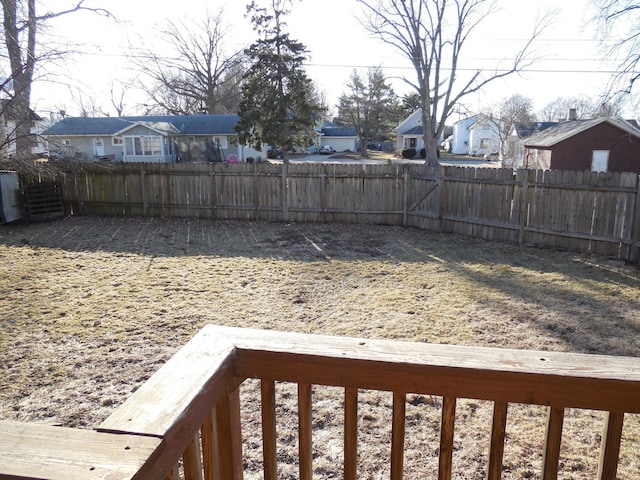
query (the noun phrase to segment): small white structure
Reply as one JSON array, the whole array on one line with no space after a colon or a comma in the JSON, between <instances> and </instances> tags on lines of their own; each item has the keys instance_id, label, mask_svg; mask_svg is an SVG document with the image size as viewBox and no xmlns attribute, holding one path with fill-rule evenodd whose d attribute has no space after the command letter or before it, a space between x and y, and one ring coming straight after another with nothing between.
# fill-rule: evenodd
<instances>
[{"instance_id":1,"label":"small white structure","mask_svg":"<svg viewBox=\"0 0 640 480\"><path fill-rule=\"evenodd\" d=\"M320 132L320 149L324 146L330 146L337 152L354 152L358 150L358 136L355 128L348 127L324 126Z\"/></svg>"},{"instance_id":2,"label":"small white structure","mask_svg":"<svg viewBox=\"0 0 640 480\"><path fill-rule=\"evenodd\" d=\"M475 122L469 128L469 149L468 154L472 156L480 156L495 155L499 154L500 146L500 137L501 121L484 115L478 115Z\"/></svg>"},{"instance_id":3,"label":"small white structure","mask_svg":"<svg viewBox=\"0 0 640 480\"><path fill-rule=\"evenodd\" d=\"M422 123L422 109L418 109L410 115L396 127L396 150L399 151L406 149L412 148L418 151L424 147L424 129Z\"/></svg>"}]
</instances>

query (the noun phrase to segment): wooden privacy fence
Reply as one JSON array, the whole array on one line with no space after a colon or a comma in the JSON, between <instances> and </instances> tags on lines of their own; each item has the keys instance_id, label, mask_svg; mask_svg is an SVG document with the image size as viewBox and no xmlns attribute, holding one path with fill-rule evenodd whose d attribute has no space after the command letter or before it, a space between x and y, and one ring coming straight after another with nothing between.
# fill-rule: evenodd
<instances>
[{"instance_id":1,"label":"wooden privacy fence","mask_svg":"<svg viewBox=\"0 0 640 480\"><path fill-rule=\"evenodd\" d=\"M495 169L481 169L400 164L382 165L345 164L294 164L287 166L263 163L247 164L123 164L89 165L83 173L61 179L67 212L77 214L180 217L308 222L363 223L401 225L445 233L458 233L488 240L556 247L576 251L586 251L637 261L640 238L640 186L637 174Z\"/></svg>"}]
</instances>

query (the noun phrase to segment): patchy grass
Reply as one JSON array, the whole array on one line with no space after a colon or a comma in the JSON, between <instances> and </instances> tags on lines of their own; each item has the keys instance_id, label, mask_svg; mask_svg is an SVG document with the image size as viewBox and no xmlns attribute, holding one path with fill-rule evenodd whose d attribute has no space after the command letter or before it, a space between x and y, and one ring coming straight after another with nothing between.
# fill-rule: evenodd
<instances>
[{"instance_id":1,"label":"patchy grass","mask_svg":"<svg viewBox=\"0 0 640 480\"><path fill-rule=\"evenodd\" d=\"M94 428L206 323L304 332L441 343L638 356L640 339L640 272L637 267L600 257L492 243L461 237L386 226L219 222L196 220L109 218L69 218L56 222L0 225L0 418L24 421L41 421ZM437 469L440 399L414 395L407 403L406 478L430 478ZM512 404L510 408L504 478L538 478L542 459L544 408ZM388 478L391 395L363 390L360 396L360 478ZM335 478L341 476L342 436L342 392L337 388L314 387L314 468L317 478ZM482 478L486 461L491 410L489 402L459 401L455 458L456 478ZM567 411L561 478L595 478L602 413ZM297 454L294 386L278 385L279 477L295 479ZM247 478L260 478L261 445L252 435L259 432L259 396L256 382L248 382L242 393ZM625 425L620 478L634 478L639 468L636 447L640 434L637 418L632 416Z\"/></svg>"}]
</instances>

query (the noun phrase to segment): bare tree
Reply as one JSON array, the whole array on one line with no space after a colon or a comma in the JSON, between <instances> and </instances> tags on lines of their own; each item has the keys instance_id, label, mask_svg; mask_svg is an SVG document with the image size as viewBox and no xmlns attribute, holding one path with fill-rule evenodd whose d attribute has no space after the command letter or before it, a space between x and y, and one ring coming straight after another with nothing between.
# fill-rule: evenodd
<instances>
[{"instance_id":1,"label":"bare tree","mask_svg":"<svg viewBox=\"0 0 640 480\"><path fill-rule=\"evenodd\" d=\"M515 159L517 146L514 142L510 141L512 132L519 126L529 126L534 123L535 116L533 112L533 101L529 98L519 94L515 94L500 101L496 109L490 112L486 119L496 134L499 140L499 157L500 161L503 166L513 166Z\"/></svg>"},{"instance_id":2,"label":"bare tree","mask_svg":"<svg viewBox=\"0 0 640 480\"><path fill-rule=\"evenodd\" d=\"M596 19L599 26L599 32L605 58L622 58L608 88L608 96L613 97L620 94L631 93L635 83L640 77L640 29L640 4L633 0L592 0L597 10Z\"/></svg>"},{"instance_id":3,"label":"bare tree","mask_svg":"<svg viewBox=\"0 0 640 480\"><path fill-rule=\"evenodd\" d=\"M572 119L590 119L605 116L614 117L621 114L623 107L624 99L619 96L614 97L607 101L600 97L592 98L585 96L578 96L576 97L560 97L547 104L538 114L538 120L545 122L551 122L564 121Z\"/></svg>"},{"instance_id":4,"label":"bare tree","mask_svg":"<svg viewBox=\"0 0 640 480\"><path fill-rule=\"evenodd\" d=\"M357 0L364 7L365 15L362 23L371 34L402 52L411 63L415 72L414 79L403 78L420 96L427 164L438 164L437 156L438 140L445 126L445 122L455 105L465 97L480 90L491 82L515 73L531 65L534 60L531 55L532 44L541 34L549 20L549 14L536 21L532 34L507 67L489 71L477 70L466 76L460 66L467 43L471 41L471 33L495 10L492 0Z\"/></svg>"},{"instance_id":5,"label":"bare tree","mask_svg":"<svg viewBox=\"0 0 640 480\"><path fill-rule=\"evenodd\" d=\"M36 0L0 0L3 12L4 44L9 61L12 88L4 90L10 94L11 107L17 119L16 127L12 141L16 142L16 159L30 158L32 139L31 132L31 113L30 106L32 85L37 65L50 61L63 55L65 52L51 50L46 52L43 48L38 49L38 30L47 22L60 16L79 11L89 11L111 17L110 13L105 9L86 6L87 0L76 0L69 8L55 12L49 11L41 15L37 13Z\"/></svg>"},{"instance_id":6,"label":"bare tree","mask_svg":"<svg viewBox=\"0 0 640 480\"><path fill-rule=\"evenodd\" d=\"M169 21L162 30L161 35L163 47L156 44L135 57L134 61L146 75L139 80L139 85L152 102L171 114L191 114L203 110L210 114L237 112L241 97L240 88L243 72L241 65L243 56L241 51L229 53L225 47L225 38L229 31L223 18L223 9L214 15L208 12L200 22L190 21ZM169 51L169 56L158 52Z\"/></svg>"},{"instance_id":7,"label":"bare tree","mask_svg":"<svg viewBox=\"0 0 640 480\"><path fill-rule=\"evenodd\" d=\"M118 81L112 80L109 86L111 106L115 109L118 117L123 116L126 108L125 98L127 90L126 85Z\"/></svg>"}]
</instances>

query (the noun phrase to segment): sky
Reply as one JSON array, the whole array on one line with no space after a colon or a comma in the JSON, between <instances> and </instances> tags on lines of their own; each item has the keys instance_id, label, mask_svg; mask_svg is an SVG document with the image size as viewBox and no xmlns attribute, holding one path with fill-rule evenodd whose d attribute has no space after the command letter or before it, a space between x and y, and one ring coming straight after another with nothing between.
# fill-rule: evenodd
<instances>
[{"instance_id":1,"label":"sky","mask_svg":"<svg viewBox=\"0 0 640 480\"><path fill-rule=\"evenodd\" d=\"M45 114L63 109L70 115L78 114L80 97L85 103L92 98L113 116L117 113L109 103L109 84L115 80L125 82L139 74L131 65L127 57L143 40L146 45L157 45L158 33L166 21L202 17L208 9L215 12L222 6L229 25L227 43L230 50L249 45L257 38L244 14L246 0L183 0L179 2L148 0L87 0L95 6L107 6L118 22L85 12L75 13L51 22L45 35L48 41L67 44L70 50L80 51L62 63L48 66L44 81L34 84L32 104L38 113ZM531 34L535 19L548 9L556 10L554 20L534 46L540 59L528 71L499 80L478 94L465 98L465 106L472 111L485 111L512 94L521 94L532 99L536 111L559 97L596 96L602 92L616 65L614 61L602 62L594 32L589 0L540 0L533 2L518 0L497 0L499 10L483 21L463 55L463 69L492 68L509 60ZM414 73L402 55L390 46L368 36L359 22L362 10L355 0L298 0L287 20L291 36L307 46L310 56L306 71L325 95L331 107L336 105L341 94L347 91L346 85L354 68L363 73L370 67L381 66L398 95L412 92L401 77L413 78ZM135 114L134 105L142 101L137 91L128 90L125 97L126 114ZM71 0L40 0L40 11L54 10Z\"/></svg>"}]
</instances>

